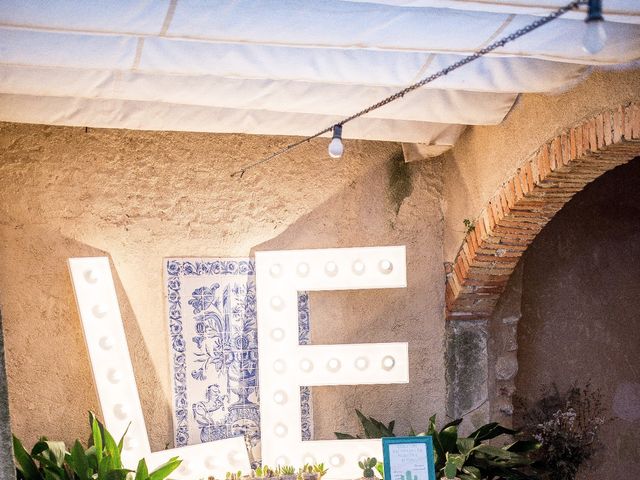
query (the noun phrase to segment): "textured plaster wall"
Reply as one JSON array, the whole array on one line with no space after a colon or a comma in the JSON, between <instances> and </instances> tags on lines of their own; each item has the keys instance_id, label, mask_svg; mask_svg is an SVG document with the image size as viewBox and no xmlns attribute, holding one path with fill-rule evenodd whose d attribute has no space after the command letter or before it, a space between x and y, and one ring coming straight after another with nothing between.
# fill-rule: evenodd
<instances>
[{"instance_id":1,"label":"textured plaster wall","mask_svg":"<svg viewBox=\"0 0 640 480\"><path fill-rule=\"evenodd\" d=\"M346 141L346 155L339 161L329 159L322 139L252 171L241 180L229 178L233 170L286 144L289 139L251 136L122 131L0 124L0 302L2 309L13 432L31 445L40 434L70 442L87 436L86 410L99 410L65 259L73 256L110 255L152 449L161 449L171 442L169 359L162 282L162 258L168 256L246 256L261 249L391 245L407 244L409 288L397 291L322 293L311 295L314 342L410 341L412 385L396 386L316 389L315 415L319 438L331 438L333 430L355 431L354 407L387 421L397 419L399 432L410 424L423 429L428 414L444 411L443 339L444 335L442 269L441 162L404 165L398 157L399 147L395 144Z\"/></svg>"},{"instance_id":2,"label":"textured plaster wall","mask_svg":"<svg viewBox=\"0 0 640 480\"><path fill-rule=\"evenodd\" d=\"M529 400L538 398L540 386L554 382L564 391L575 381L582 385L589 381L602 391L608 422L602 429L602 442L605 448L593 461L593 469L582 471L581 479L599 478L604 480L626 478L640 467L640 333L640 203L640 157L605 174L576 195L541 232L523 257L521 316L518 326L518 373L516 379L517 394ZM513 300L503 302L511 305L521 292L510 288L505 294ZM522 412L515 410L516 422Z\"/></svg>"},{"instance_id":3,"label":"textured plaster wall","mask_svg":"<svg viewBox=\"0 0 640 480\"><path fill-rule=\"evenodd\" d=\"M587 116L640 98L640 69L623 71L596 71L585 82L566 92L554 94L522 94L504 121L497 126L476 126L468 128L452 150L444 155L444 203L445 225L444 258L452 262L461 245L465 232L464 219L474 220L500 186L514 174L519 166L545 142Z\"/></svg>"}]
</instances>

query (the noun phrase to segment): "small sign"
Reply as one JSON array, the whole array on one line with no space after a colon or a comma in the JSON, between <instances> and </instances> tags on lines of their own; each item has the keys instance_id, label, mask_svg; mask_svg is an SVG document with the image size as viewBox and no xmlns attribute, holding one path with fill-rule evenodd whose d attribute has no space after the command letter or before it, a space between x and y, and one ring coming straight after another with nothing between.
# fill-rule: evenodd
<instances>
[{"instance_id":1,"label":"small sign","mask_svg":"<svg viewBox=\"0 0 640 480\"><path fill-rule=\"evenodd\" d=\"M434 462L433 444L431 436L417 436L412 437L391 437L382 439L384 460L384 476L385 480L436 480Z\"/></svg>"}]
</instances>

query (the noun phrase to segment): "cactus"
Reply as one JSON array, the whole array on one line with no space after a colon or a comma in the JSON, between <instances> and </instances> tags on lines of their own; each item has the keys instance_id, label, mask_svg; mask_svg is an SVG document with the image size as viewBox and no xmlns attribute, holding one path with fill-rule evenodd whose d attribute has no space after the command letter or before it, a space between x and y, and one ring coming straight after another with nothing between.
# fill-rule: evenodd
<instances>
[{"instance_id":1,"label":"cactus","mask_svg":"<svg viewBox=\"0 0 640 480\"><path fill-rule=\"evenodd\" d=\"M317 464L313 465L313 471L318 474L320 479L327 473L328 469L325 469L324 464L322 463Z\"/></svg>"},{"instance_id":2,"label":"cactus","mask_svg":"<svg viewBox=\"0 0 640 480\"><path fill-rule=\"evenodd\" d=\"M281 468L281 472L283 476L288 476L297 474L296 473L296 471L294 467L290 465L286 465Z\"/></svg>"},{"instance_id":3,"label":"cactus","mask_svg":"<svg viewBox=\"0 0 640 480\"><path fill-rule=\"evenodd\" d=\"M377 466L377 460L374 456L374 458L367 458L363 461L358 462L359 467L363 470L363 478L374 478L374 472L373 468Z\"/></svg>"},{"instance_id":4,"label":"cactus","mask_svg":"<svg viewBox=\"0 0 640 480\"><path fill-rule=\"evenodd\" d=\"M411 471L409 470L408 469L405 475L401 475L401 480L417 480L417 475L412 475Z\"/></svg>"}]
</instances>

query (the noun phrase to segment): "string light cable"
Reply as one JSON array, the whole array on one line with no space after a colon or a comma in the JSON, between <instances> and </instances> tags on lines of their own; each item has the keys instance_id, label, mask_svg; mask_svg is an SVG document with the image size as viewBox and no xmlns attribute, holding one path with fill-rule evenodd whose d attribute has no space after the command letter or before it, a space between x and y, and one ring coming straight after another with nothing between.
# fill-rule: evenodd
<instances>
[{"instance_id":1,"label":"string light cable","mask_svg":"<svg viewBox=\"0 0 640 480\"><path fill-rule=\"evenodd\" d=\"M596 53L604 47L606 36L603 26L602 7L602 0L576 0L564 6L520 29L463 58L435 73L430 75L415 83L410 85L366 108L346 118L311 135L290 144L252 163L246 165L231 174L232 178L238 175L241 179L246 171L269 161L294 149L299 146L332 131L333 137L329 146L329 154L333 159L341 156L343 152L341 137L342 127L347 123L402 98L407 94L437 79L445 76L451 72L486 55L491 52L551 22L566 13L584 5L588 5L588 13L585 20L587 27L583 41L583 48L590 53Z\"/></svg>"}]
</instances>

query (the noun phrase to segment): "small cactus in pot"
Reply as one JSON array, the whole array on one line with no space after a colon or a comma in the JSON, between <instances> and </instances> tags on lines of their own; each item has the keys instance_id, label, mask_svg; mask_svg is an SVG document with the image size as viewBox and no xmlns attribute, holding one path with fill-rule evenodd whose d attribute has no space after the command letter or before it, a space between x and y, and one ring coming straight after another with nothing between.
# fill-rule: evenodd
<instances>
[{"instance_id":1,"label":"small cactus in pot","mask_svg":"<svg viewBox=\"0 0 640 480\"><path fill-rule=\"evenodd\" d=\"M363 474L362 478L365 479L370 480L375 477L374 473L374 469L378 463L376 458L374 457L372 458L367 458L363 460L358 462L359 467L363 470Z\"/></svg>"},{"instance_id":2,"label":"small cactus in pot","mask_svg":"<svg viewBox=\"0 0 640 480\"><path fill-rule=\"evenodd\" d=\"M308 464L305 464L302 468L300 474L301 480L319 480L319 473L315 471L313 466Z\"/></svg>"},{"instance_id":3,"label":"small cactus in pot","mask_svg":"<svg viewBox=\"0 0 640 480\"><path fill-rule=\"evenodd\" d=\"M285 465L287 466L282 466L280 470L280 480L296 480L297 475L296 474L296 470L293 466L289 465Z\"/></svg>"}]
</instances>

